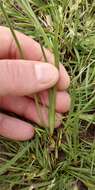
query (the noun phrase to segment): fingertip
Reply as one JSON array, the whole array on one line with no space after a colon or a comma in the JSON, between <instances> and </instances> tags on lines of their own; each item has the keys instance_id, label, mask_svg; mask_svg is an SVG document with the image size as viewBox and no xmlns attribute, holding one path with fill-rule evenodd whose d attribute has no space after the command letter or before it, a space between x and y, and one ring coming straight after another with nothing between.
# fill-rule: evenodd
<instances>
[{"instance_id":1,"label":"fingertip","mask_svg":"<svg viewBox=\"0 0 95 190\"><path fill-rule=\"evenodd\" d=\"M24 141L32 139L34 137L35 133L34 127L30 124L26 122L22 121L19 120L18 123L19 121L18 126L19 124L18 129L15 125L14 128L15 126L14 130L18 132L15 132L15 136L13 133L13 138L11 133L10 139L11 138L14 140L20 141Z\"/></svg>"},{"instance_id":2,"label":"fingertip","mask_svg":"<svg viewBox=\"0 0 95 190\"><path fill-rule=\"evenodd\" d=\"M24 131L23 135L20 139L20 141L24 141L29 140L33 138L35 134L35 131L33 127L29 124L24 127Z\"/></svg>"},{"instance_id":3,"label":"fingertip","mask_svg":"<svg viewBox=\"0 0 95 190\"><path fill-rule=\"evenodd\" d=\"M30 124L24 121L22 121L18 119L8 116L4 114L0 114L0 135L12 140L23 141L28 140L33 138L35 130L34 132L34 130L33 126Z\"/></svg>"},{"instance_id":4,"label":"fingertip","mask_svg":"<svg viewBox=\"0 0 95 190\"><path fill-rule=\"evenodd\" d=\"M60 113L65 113L69 111L71 106L71 98L68 92L64 91L63 92L59 92L57 93L56 104L56 110Z\"/></svg>"},{"instance_id":5,"label":"fingertip","mask_svg":"<svg viewBox=\"0 0 95 190\"><path fill-rule=\"evenodd\" d=\"M62 64L60 64L59 71L59 80L57 85L59 90L63 90L68 89L68 88L70 85L70 77L67 72L65 68Z\"/></svg>"},{"instance_id":6,"label":"fingertip","mask_svg":"<svg viewBox=\"0 0 95 190\"><path fill-rule=\"evenodd\" d=\"M68 88L70 84L70 75L69 77L68 73L65 68L60 62L59 64L59 79L57 85L59 90L64 90ZM55 61L54 56L48 49L45 49L45 51L48 62L52 64L53 65L55 65ZM42 61L45 61L44 58L45 57L42 57Z\"/></svg>"}]
</instances>

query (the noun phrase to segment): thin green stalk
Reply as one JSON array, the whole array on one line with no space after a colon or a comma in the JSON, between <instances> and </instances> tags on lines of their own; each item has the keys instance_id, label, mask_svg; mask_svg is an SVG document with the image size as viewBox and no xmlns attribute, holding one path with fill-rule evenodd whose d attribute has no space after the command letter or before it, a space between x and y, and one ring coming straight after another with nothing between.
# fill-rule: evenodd
<instances>
[{"instance_id":1,"label":"thin green stalk","mask_svg":"<svg viewBox=\"0 0 95 190\"><path fill-rule=\"evenodd\" d=\"M0 6L2 13L3 13L6 20L8 24L12 34L14 38L20 53L22 59L24 59L23 51L22 50L19 42L16 35L14 30L13 29L12 25L6 12L3 6L3 4L4 3L0 2Z\"/></svg>"},{"instance_id":2,"label":"thin green stalk","mask_svg":"<svg viewBox=\"0 0 95 190\"><path fill-rule=\"evenodd\" d=\"M40 33L43 37L44 41L46 45L46 46L51 47L50 41L49 40L45 32L38 19L36 16L36 15L33 10L31 6L30 5L29 1L25 0L17 0L18 3L27 15L30 21L31 21L35 28L38 33L39 31L39 35Z\"/></svg>"},{"instance_id":3,"label":"thin green stalk","mask_svg":"<svg viewBox=\"0 0 95 190\"><path fill-rule=\"evenodd\" d=\"M50 132L51 137L52 136L54 131L55 125L55 109L56 95L56 87L54 87L50 89L49 94L49 106L50 104L49 109L49 122Z\"/></svg>"},{"instance_id":4,"label":"thin green stalk","mask_svg":"<svg viewBox=\"0 0 95 190\"><path fill-rule=\"evenodd\" d=\"M30 20L32 20L32 22L37 32L38 33L43 37L45 45L49 48L52 48L52 46L44 30L36 16L28 1L24 0L20 0L19 5L20 3L21 7L23 7L25 12L26 12ZM56 87L54 87L50 89L49 94L49 115L48 113L49 117L49 122L50 134L52 137L54 129L55 125L55 111L56 95ZM55 67L56 65L58 69L59 60L57 59L59 58L58 53L58 49L57 36L59 35L54 35L56 36L55 39L55 43L53 45L55 50L54 51L55 55L56 53L55 58ZM42 50L43 55L46 62L48 62L48 60L47 59L43 48L41 48Z\"/></svg>"},{"instance_id":5,"label":"thin green stalk","mask_svg":"<svg viewBox=\"0 0 95 190\"><path fill-rule=\"evenodd\" d=\"M55 115L56 115L55 111L56 97L56 86L52 87L49 91L49 103L48 118L48 123L50 130L50 134L52 137L54 129L55 125L55 118L56 120ZM47 57L46 57L44 49L42 45L41 46L42 51L45 61L48 62Z\"/></svg>"},{"instance_id":6,"label":"thin green stalk","mask_svg":"<svg viewBox=\"0 0 95 190\"><path fill-rule=\"evenodd\" d=\"M49 111L49 119L50 133L52 137L53 134L55 125L56 117L55 119L56 112L55 107L56 109L56 94L57 90L56 89L56 85L50 89L49 94L49 106L50 104ZM54 24L55 22L54 27L54 33L53 46L54 62L55 67L59 69L59 53L58 42L58 38L59 26L58 28L59 24L57 22L57 25L55 21ZM53 14L53 9L51 10L52 12ZM54 19L54 14L53 16L53 21Z\"/></svg>"}]
</instances>

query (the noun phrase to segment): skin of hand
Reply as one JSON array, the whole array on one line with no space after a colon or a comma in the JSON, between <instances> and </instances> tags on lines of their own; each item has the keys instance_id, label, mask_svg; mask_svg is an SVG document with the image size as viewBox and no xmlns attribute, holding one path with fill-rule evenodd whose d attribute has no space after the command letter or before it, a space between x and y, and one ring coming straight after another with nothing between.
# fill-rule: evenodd
<instances>
[{"instance_id":1,"label":"skin of hand","mask_svg":"<svg viewBox=\"0 0 95 190\"><path fill-rule=\"evenodd\" d=\"M54 57L52 53L48 50L44 49L48 62L49 63L45 63L42 51L39 43L38 43L31 38L23 34L16 31L16 35L19 41L23 51L25 58L25 60L20 59L20 54L15 42L9 29L5 27L0 26L0 108L7 111L15 113L20 116L23 116L24 118L39 124L40 120L37 112L35 103L32 97L30 97L31 94L38 93L40 97L41 102L40 107L45 123L49 122L48 121L48 89L57 83L56 107L56 111L59 118L61 118L62 114L70 110L70 97L66 90L69 86L70 82L70 78L68 74L63 65L60 64L59 71L55 68L54 63ZM26 122L16 118L7 115L0 112L0 135L10 139L22 141L30 139L34 136L35 130L32 125ZM57 119L56 126L57 128L60 124L60 119Z\"/></svg>"}]
</instances>

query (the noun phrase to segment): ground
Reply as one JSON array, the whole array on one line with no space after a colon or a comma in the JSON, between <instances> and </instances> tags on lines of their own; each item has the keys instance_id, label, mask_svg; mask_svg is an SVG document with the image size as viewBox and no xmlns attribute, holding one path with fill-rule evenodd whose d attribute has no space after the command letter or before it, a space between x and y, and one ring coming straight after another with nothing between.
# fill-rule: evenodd
<instances>
[{"instance_id":1,"label":"ground","mask_svg":"<svg viewBox=\"0 0 95 190\"><path fill-rule=\"evenodd\" d=\"M70 112L63 116L63 120L60 128L55 130L52 140L50 140L49 135L45 129L42 129L37 126L37 132L35 138L27 142L14 142L0 137L0 189L5 190L33 190L31 189L40 190L54 190L95 190L95 117L95 1L93 0L21 0L3 0L3 4L6 11L14 28L21 31L39 41L45 46L50 46L46 43L46 39L53 42L57 31L57 38L58 52L60 61L67 69L71 77L71 84L69 90L72 100ZM1 25L8 25L0 9L0 21Z\"/></svg>"}]
</instances>

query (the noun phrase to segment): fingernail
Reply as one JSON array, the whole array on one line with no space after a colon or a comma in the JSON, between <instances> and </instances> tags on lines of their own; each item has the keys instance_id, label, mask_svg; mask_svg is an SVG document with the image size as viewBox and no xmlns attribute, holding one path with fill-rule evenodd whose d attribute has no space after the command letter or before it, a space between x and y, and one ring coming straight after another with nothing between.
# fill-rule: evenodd
<instances>
[{"instance_id":1,"label":"fingernail","mask_svg":"<svg viewBox=\"0 0 95 190\"><path fill-rule=\"evenodd\" d=\"M37 81L41 83L42 84L52 84L52 85L56 83L57 82L59 77L58 70L52 65L48 63L41 63L43 64L38 63L40 64L35 64L35 72Z\"/></svg>"}]
</instances>

